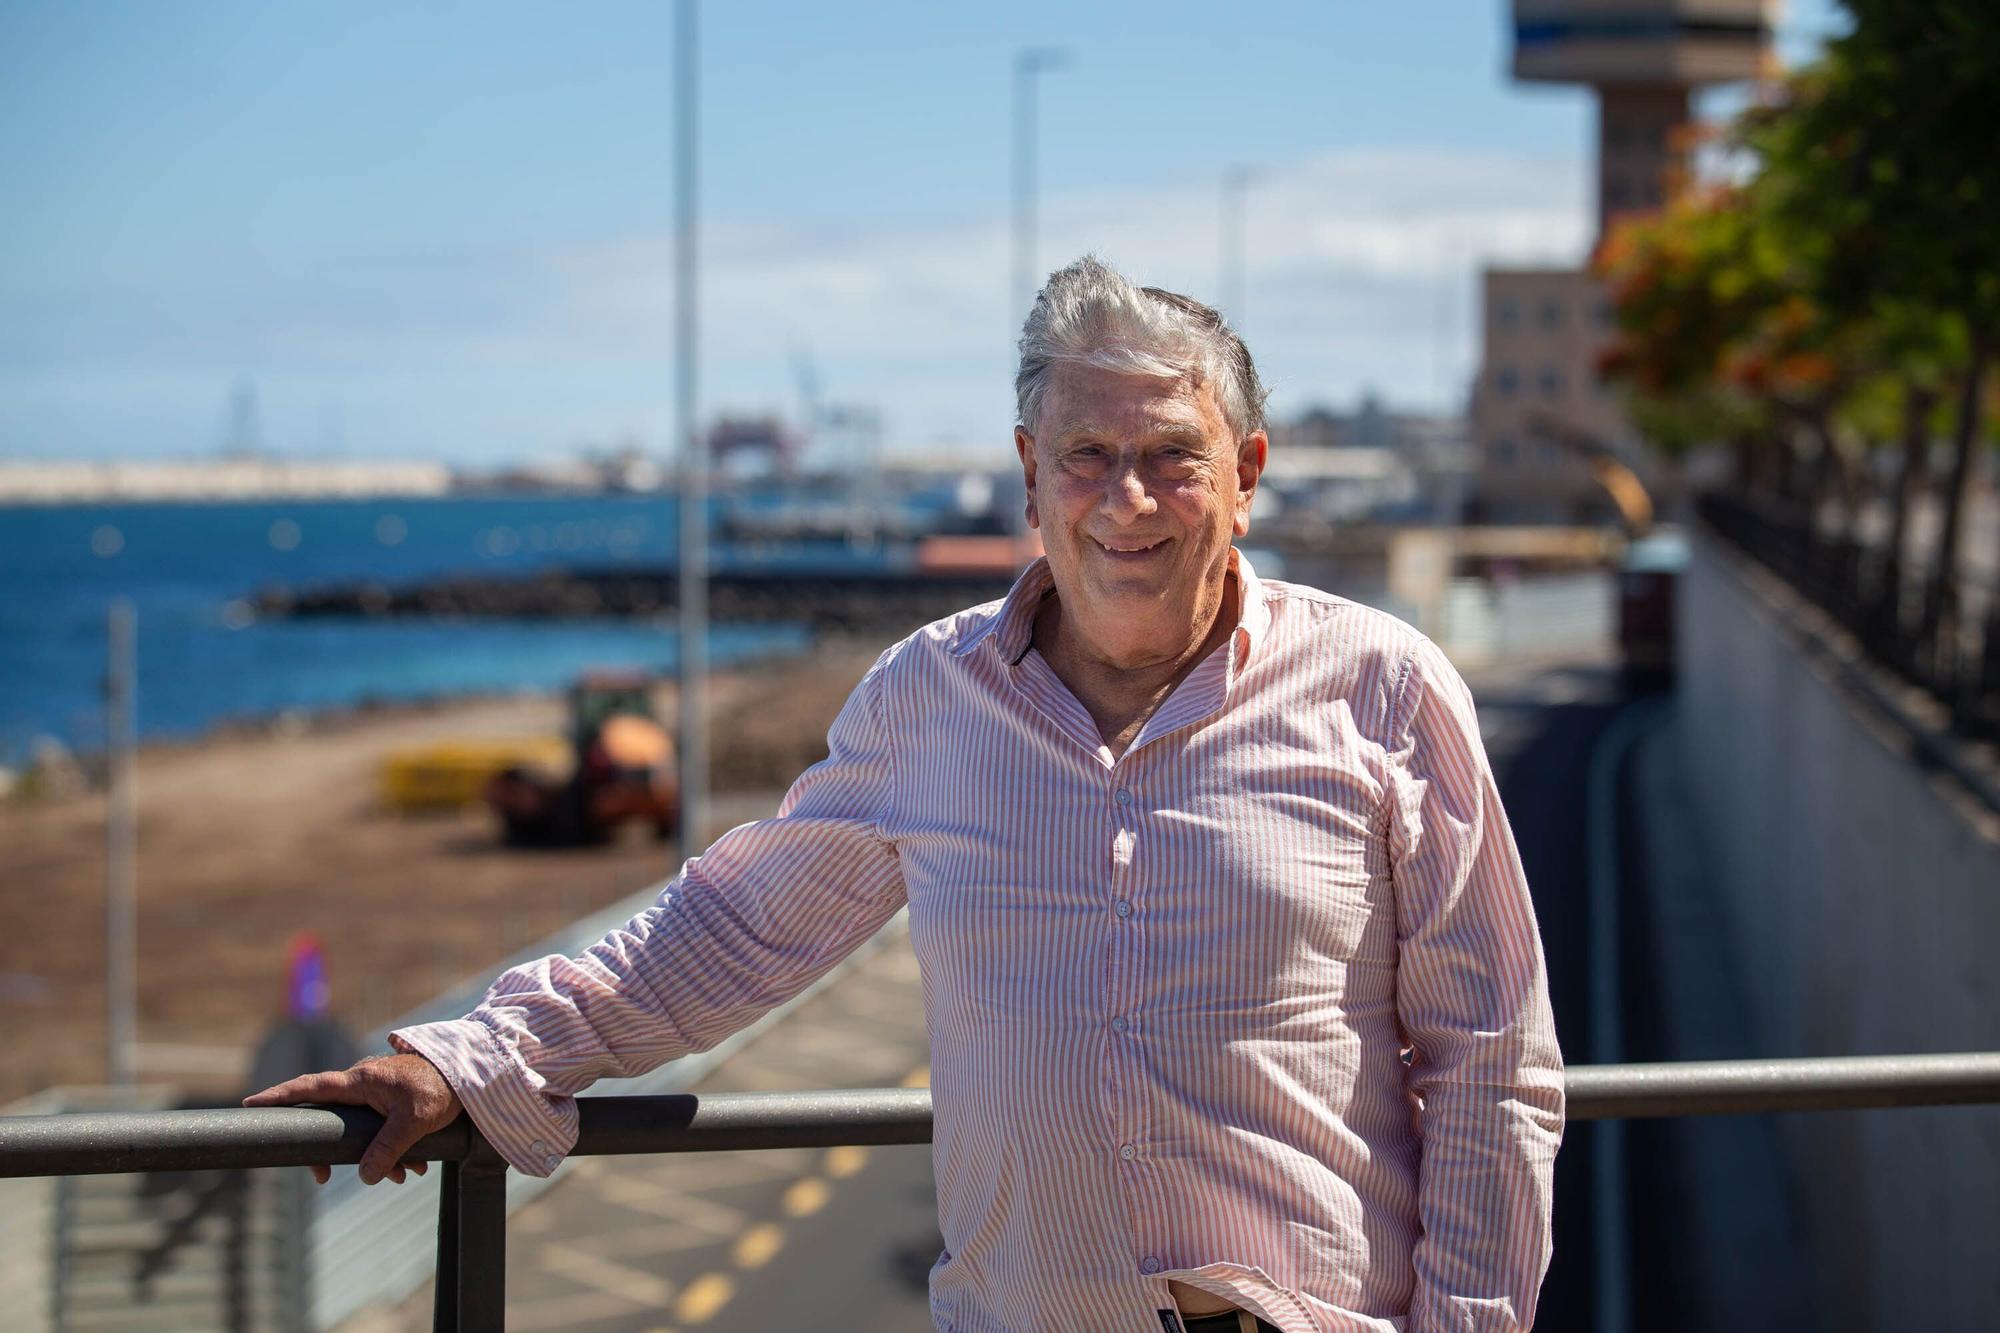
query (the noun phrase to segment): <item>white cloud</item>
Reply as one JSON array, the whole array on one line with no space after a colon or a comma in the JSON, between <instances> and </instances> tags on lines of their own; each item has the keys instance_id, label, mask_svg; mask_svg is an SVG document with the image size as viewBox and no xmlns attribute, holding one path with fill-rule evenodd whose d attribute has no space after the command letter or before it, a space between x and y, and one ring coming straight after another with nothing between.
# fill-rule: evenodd
<instances>
[{"instance_id":1,"label":"white cloud","mask_svg":"<svg viewBox=\"0 0 2000 1333\"><path fill-rule=\"evenodd\" d=\"M671 234L649 233L538 249L319 255L217 286L196 278L153 292L80 288L14 307L0 327L12 374L0 376L0 448L135 447L134 415L174 447L208 447L228 385L247 375L258 379L274 421L342 408L357 449L497 458L632 434L663 447L672 418L673 246ZM1473 367L1477 267L1483 262L1572 262L1582 254L1590 219L1583 162L1440 150L1355 149L1263 168L1245 195L1245 293L1238 317L1283 413L1376 387L1395 403L1456 402ZM1012 345L1021 312L1011 312L1008 220L998 203L990 214L951 221L816 231L774 219L715 219L702 235L703 410L784 411L795 405L794 357L808 352L827 400L879 408L894 447L954 442L1004 452L1011 422ZM1048 267L1090 250L1139 279L1218 299L1219 182L1209 175L1140 186L1114 184L1044 198L1039 252ZM57 391L79 375L110 387L89 393ZM151 383L179 375L178 410Z\"/></svg>"},{"instance_id":2,"label":"white cloud","mask_svg":"<svg viewBox=\"0 0 2000 1333\"><path fill-rule=\"evenodd\" d=\"M1455 398L1474 358L1475 274L1481 262L1575 262L1589 238L1587 186L1580 163L1459 152L1359 150L1264 171L1246 192L1244 326L1284 409L1314 398L1345 399L1372 383L1398 401L1435 401L1442 386ZM830 396L882 406L897 440L1004 440L1009 406L1009 251L1005 218L828 236L764 224L719 226L704 238L703 351L707 402L740 406L788 401L788 359L797 345L810 348ZM1219 190L1212 181L1060 194L1043 201L1040 252L1049 265L1092 250L1139 279L1215 298L1219 263ZM594 345L639 336L662 349L671 320L672 238L639 237L563 254L555 261L568 282L566 323Z\"/></svg>"}]
</instances>

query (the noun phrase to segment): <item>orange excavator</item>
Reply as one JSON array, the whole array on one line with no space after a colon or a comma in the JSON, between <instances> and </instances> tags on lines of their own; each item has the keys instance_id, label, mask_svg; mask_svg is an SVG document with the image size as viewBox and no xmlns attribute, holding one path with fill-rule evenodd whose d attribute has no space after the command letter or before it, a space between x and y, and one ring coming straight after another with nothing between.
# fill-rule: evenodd
<instances>
[{"instance_id":1,"label":"orange excavator","mask_svg":"<svg viewBox=\"0 0 2000 1333\"><path fill-rule=\"evenodd\" d=\"M527 765L510 767L495 775L486 785L485 800L500 819L504 841L513 846L565 847L604 843L624 824L636 820L650 826L662 840L675 836L680 822L680 796L673 741L652 710L649 679L636 672L593 672L578 679L569 689L570 739L573 761L568 773L560 776Z\"/></svg>"},{"instance_id":2,"label":"orange excavator","mask_svg":"<svg viewBox=\"0 0 2000 1333\"><path fill-rule=\"evenodd\" d=\"M1536 429L1567 446L1583 458L1618 510L1627 541L1619 566L1617 636L1624 678L1635 689L1670 688L1677 658L1675 605L1679 582L1691 556L1686 535L1656 522L1656 505L1641 479L1607 442L1554 414L1539 411L1530 417Z\"/></svg>"}]
</instances>

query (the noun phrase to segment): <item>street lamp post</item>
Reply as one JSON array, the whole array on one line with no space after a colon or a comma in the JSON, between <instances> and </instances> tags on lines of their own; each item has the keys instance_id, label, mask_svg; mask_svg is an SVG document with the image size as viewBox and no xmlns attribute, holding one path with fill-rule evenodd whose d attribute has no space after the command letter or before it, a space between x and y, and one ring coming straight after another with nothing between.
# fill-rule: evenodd
<instances>
[{"instance_id":1,"label":"street lamp post","mask_svg":"<svg viewBox=\"0 0 2000 1333\"><path fill-rule=\"evenodd\" d=\"M1024 48L1015 53L1013 86L1013 290L1014 308L1009 317L1014 322L1022 318L1032 301L1037 285L1035 246L1036 238L1036 149L1037 143L1036 76L1067 65L1067 53L1055 48Z\"/></svg>"},{"instance_id":2,"label":"street lamp post","mask_svg":"<svg viewBox=\"0 0 2000 1333\"><path fill-rule=\"evenodd\" d=\"M108 769L106 821L107 887L105 978L107 994L107 1082L115 1086L129 1086L136 1078L137 978L136 892L135 705L135 615L131 601L121 597L111 603L107 619L106 735Z\"/></svg>"},{"instance_id":3,"label":"street lamp post","mask_svg":"<svg viewBox=\"0 0 2000 1333\"><path fill-rule=\"evenodd\" d=\"M680 446L678 608L679 612L678 711L679 715L680 817L679 848L683 861L699 852L707 801L708 755L705 680L707 661L707 465L697 428L698 56L698 0L679 0L676 13L676 127L675 170L676 236L676 431Z\"/></svg>"},{"instance_id":4,"label":"street lamp post","mask_svg":"<svg viewBox=\"0 0 2000 1333\"><path fill-rule=\"evenodd\" d=\"M1248 186L1256 180L1257 172L1248 166L1233 165L1224 170L1221 183L1219 239L1220 246L1218 295L1222 312L1231 325L1240 329L1244 322L1244 272L1245 268L1243 202Z\"/></svg>"}]
</instances>

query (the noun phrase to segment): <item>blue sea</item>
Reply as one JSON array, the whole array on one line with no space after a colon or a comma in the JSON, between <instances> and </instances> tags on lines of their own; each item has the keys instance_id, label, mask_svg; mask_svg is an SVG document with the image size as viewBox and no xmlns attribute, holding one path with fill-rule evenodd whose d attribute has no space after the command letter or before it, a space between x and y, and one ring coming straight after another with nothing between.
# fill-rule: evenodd
<instances>
[{"instance_id":1,"label":"blue sea","mask_svg":"<svg viewBox=\"0 0 2000 1333\"><path fill-rule=\"evenodd\" d=\"M143 737L192 736L227 720L383 700L560 686L582 669L611 665L669 672L677 660L673 624L620 622L257 621L244 601L268 584L303 585L365 577L395 582L454 573L526 573L557 566L672 565L677 534L672 496L106 504L0 508L0 765L18 762L43 735L83 752L102 747L107 608L115 598L128 598L137 610L138 726ZM717 625L710 650L716 663L804 649L808 633L798 625ZM779 563L854 563L855 556L796 550ZM724 552L723 565L758 563L746 552Z\"/></svg>"}]
</instances>

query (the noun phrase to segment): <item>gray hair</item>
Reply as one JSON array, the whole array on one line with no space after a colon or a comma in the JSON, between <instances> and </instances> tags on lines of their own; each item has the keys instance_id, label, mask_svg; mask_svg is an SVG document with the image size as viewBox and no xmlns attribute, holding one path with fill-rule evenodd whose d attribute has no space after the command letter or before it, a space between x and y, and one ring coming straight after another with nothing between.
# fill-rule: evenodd
<instances>
[{"instance_id":1,"label":"gray hair","mask_svg":"<svg viewBox=\"0 0 2000 1333\"><path fill-rule=\"evenodd\" d=\"M1154 287L1138 287L1096 257L1087 255L1050 275L1022 329L1016 385L1018 418L1023 430L1035 434L1052 370L1060 364L1079 364L1122 373L1170 379L1190 375L1215 387L1221 411L1239 442L1265 426L1265 392L1246 346L1216 310L1189 297Z\"/></svg>"}]
</instances>

